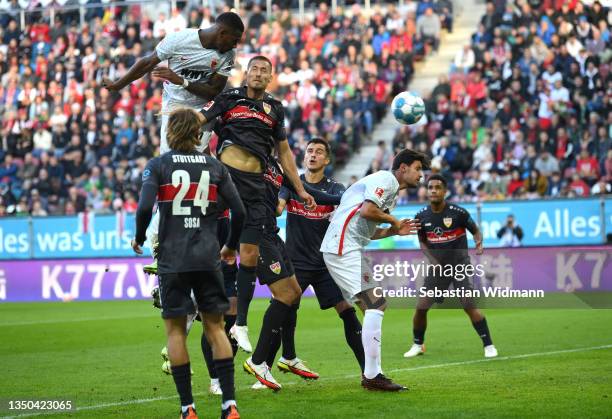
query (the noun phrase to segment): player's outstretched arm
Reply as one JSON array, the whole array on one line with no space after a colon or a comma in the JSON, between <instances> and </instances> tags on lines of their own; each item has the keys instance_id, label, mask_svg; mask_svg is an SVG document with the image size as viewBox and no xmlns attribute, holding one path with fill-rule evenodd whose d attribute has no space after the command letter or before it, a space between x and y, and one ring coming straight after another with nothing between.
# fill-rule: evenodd
<instances>
[{"instance_id":1,"label":"player's outstretched arm","mask_svg":"<svg viewBox=\"0 0 612 419\"><path fill-rule=\"evenodd\" d=\"M339 205L343 194L345 189L340 190L337 194L332 194L321 191L311 186L306 183L302 183L303 186L307 193L309 193L315 200L317 204L326 205ZM282 186L295 193L297 193L295 189L292 184L288 181L286 177L283 177L283 182ZM282 199L283 203L279 213L279 209L277 205L277 216L281 214L287 201L279 197L279 204Z\"/></svg>"},{"instance_id":2,"label":"player's outstretched arm","mask_svg":"<svg viewBox=\"0 0 612 419\"><path fill-rule=\"evenodd\" d=\"M373 221L379 223L386 223L391 224L391 226L399 230L401 226L401 221L389 214L385 212L373 202L369 200L365 200L361 208L360 212L360 216L366 220Z\"/></svg>"},{"instance_id":3,"label":"player's outstretched arm","mask_svg":"<svg viewBox=\"0 0 612 419\"><path fill-rule=\"evenodd\" d=\"M165 67L158 67L153 70L152 75L159 78L166 80L176 85L184 87L189 92L206 100L213 100L218 94L222 92L227 82L227 77L216 73L206 82L189 82L169 68Z\"/></svg>"},{"instance_id":4,"label":"player's outstretched arm","mask_svg":"<svg viewBox=\"0 0 612 419\"><path fill-rule=\"evenodd\" d=\"M278 148L279 160L284 172L284 174L290 181L299 197L304 201L306 207L313 208L316 206L316 200L305 190L297 171L297 168L293 154L286 139L278 142Z\"/></svg>"},{"instance_id":5,"label":"player's outstretched arm","mask_svg":"<svg viewBox=\"0 0 612 419\"><path fill-rule=\"evenodd\" d=\"M124 76L114 82L107 78L103 79L102 86L112 91L116 91L120 90L135 80L139 79L152 70L161 62L155 51L153 53L136 61Z\"/></svg>"}]
</instances>

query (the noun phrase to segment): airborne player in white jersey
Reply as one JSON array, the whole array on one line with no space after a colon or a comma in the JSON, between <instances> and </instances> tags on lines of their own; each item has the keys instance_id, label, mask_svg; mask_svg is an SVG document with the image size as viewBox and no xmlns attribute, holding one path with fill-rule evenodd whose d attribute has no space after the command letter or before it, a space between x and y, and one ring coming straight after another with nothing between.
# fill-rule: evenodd
<instances>
[{"instance_id":1,"label":"airborne player in white jersey","mask_svg":"<svg viewBox=\"0 0 612 419\"><path fill-rule=\"evenodd\" d=\"M156 47L155 51L149 55L138 60L123 77L115 81L104 79L102 85L112 91L118 91L148 73L165 80L163 90L160 141L160 155L169 151L166 135L166 128L169 115L174 109L188 107L198 111L224 89L235 59L235 49L244 32L244 24L237 14L227 11L217 17L214 25L207 29L186 29L168 34ZM151 224L151 242L154 255L156 254L159 217L157 213ZM207 146L211 134L210 129L203 133L201 141L196 151L202 152ZM157 273L157 263L145 266L145 272L153 274ZM163 61L168 61L168 67L156 67Z\"/></svg>"},{"instance_id":2,"label":"airborne player in white jersey","mask_svg":"<svg viewBox=\"0 0 612 419\"><path fill-rule=\"evenodd\" d=\"M385 297L377 297L373 291L376 284L373 280L363 254L363 250L370 241L396 235L416 234L420 226L417 221L409 219L399 220L390 214L395 206L399 190L417 186L423 175L422 170L428 166L427 156L415 151L406 149L395 155L391 171L381 171L365 177L354 184L344 192L340 204L334 212L320 249L329 272L347 300L359 299L366 308L363 320L362 333L362 340L365 356L365 366L361 385L368 390L397 391L406 389L384 376L381 367L381 328L386 302ZM388 228L378 228L380 223L387 223L392 226Z\"/></svg>"}]
</instances>

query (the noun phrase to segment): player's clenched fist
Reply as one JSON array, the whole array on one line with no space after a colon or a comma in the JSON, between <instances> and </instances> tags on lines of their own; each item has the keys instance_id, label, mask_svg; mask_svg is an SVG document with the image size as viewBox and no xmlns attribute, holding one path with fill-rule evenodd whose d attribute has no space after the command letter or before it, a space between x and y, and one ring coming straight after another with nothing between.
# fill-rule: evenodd
<instances>
[{"instance_id":1,"label":"player's clenched fist","mask_svg":"<svg viewBox=\"0 0 612 419\"><path fill-rule=\"evenodd\" d=\"M232 265L236 263L236 250L230 248L224 245L220 253L221 260L225 262L230 265Z\"/></svg>"}]
</instances>

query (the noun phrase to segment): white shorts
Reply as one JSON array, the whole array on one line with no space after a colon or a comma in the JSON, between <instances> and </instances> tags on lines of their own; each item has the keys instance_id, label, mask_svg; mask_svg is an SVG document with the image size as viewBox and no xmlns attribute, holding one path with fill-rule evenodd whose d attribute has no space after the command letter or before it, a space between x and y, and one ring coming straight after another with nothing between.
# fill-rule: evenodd
<instances>
[{"instance_id":1,"label":"white shorts","mask_svg":"<svg viewBox=\"0 0 612 419\"><path fill-rule=\"evenodd\" d=\"M323 257L328 270L334 281L340 288L345 299L350 301L354 301L357 294L377 286L377 282L373 278L369 261L365 256L360 248L345 253L341 256L333 253L323 253Z\"/></svg>"},{"instance_id":2,"label":"white shorts","mask_svg":"<svg viewBox=\"0 0 612 419\"><path fill-rule=\"evenodd\" d=\"M160 155L170 151L166 135L166 130L169 117L169 114L162 114L161 117L160 143ZM212 133L212 123L209 123L204 127L208 130L203 131L200 146L196 147L197 152L201 152L208 146Z\"/></svg>"}]
</instances>

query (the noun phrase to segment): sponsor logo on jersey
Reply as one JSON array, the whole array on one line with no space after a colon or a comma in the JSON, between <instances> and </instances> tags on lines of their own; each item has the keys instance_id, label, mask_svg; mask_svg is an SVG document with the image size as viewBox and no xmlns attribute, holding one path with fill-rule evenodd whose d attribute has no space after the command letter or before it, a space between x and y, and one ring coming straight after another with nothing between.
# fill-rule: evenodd
<instances>
[{"instance_id":1,"label":"sponsor logo on jersey","mask_svg":"<svg viewBox=\"0 0 612 419\"><path fill-rule=\"evenodd\" d=\"M275 262L269 266L272 272L277 275L280 274L281 270L281 266L279 261Z\"/></svg>"},{"instance_id":2,"label":"sponsor logo on jersey","mask_svg":"<svg viewBox=\"0 0 612 419\"><path fill-rule=\"evenodd\" d=\"M267 125L271 128L275 126L277 122L273 119L267 115L258 111L252 110L245 106L239 105L226 112L223 116L224 122L237 119L255 119L260 121Z\"/></svg>"},{"instance_id":3,"label":"sponsor logo on jersey","mask_svg":"<svg viewBox=\"0 0 612 419\"><path fill-rule=\"evenodd\" d=\"M203 110L206 111L210 110L211 108L214 104L214 100L212 100L208 102L203 106Z\"/></svg>"},{"instance_id":4,"label":"sponsor logo on jersey","mask_svg":"<svg viewBox=\"0 0 612 419\"><path fill-rule=\"evenodd\" d=\"M445 217L444 219L443 217L443 222L445 226L445 227L450 228L452 224L453 219L450 217Z\"/></svg>"},{"instance_id":5,"label":"sponsor logo on jersey","mask_svg":"<svg viewBox=\"0 0 612 419\"><path fill-rule=\"evenodd\" d=\"M377 187L374 192L377 197L382 198L382 197L384 193L384 189Z\"/></svg>"},{"instance_id":6,"label":"sponsor logo on jersey","mask_svg":"<svg viewBox=\"0 0 612 419\"><path fill-rule=\"evenodd\" d=\"M210 64L211 70L214 70L217 65L217 61L216 59L212 59Z\"/></svg>"},{"instance_id":7,"label":"sponsor logo on jersey","mask_svg":"<svg viewBox=\"0 0 612 419\"><path fill-rule=\"evenodd\" d=\"M271 105L267 103L263 103L263 108L267 115L268 114L269 114L271 110Z\"/></svg>"},{"instance_id":8,"label":"sponsor logo on jersey","mask_svg":"<svg viewBox=\"0 0 612 419\"><path fill-rule=\"evenodd\" d=\"M209 76L210 75L210 71L202 71L185 68L179 71L179 75L184 78L186 78L191 81L197 81L205 78Z\"/></svg>"}]
</instances>

